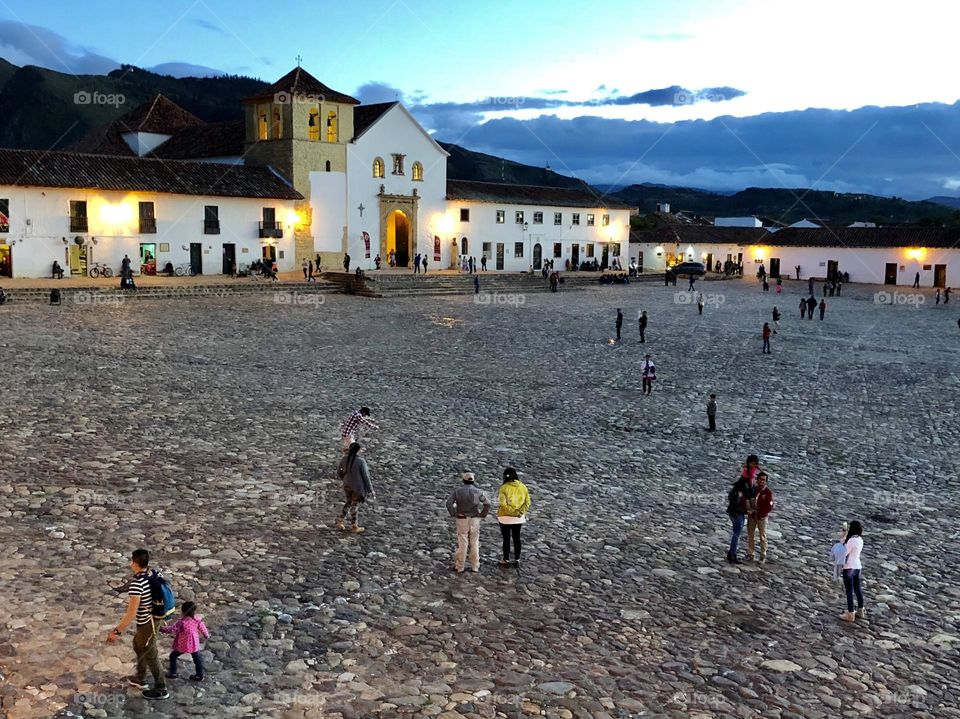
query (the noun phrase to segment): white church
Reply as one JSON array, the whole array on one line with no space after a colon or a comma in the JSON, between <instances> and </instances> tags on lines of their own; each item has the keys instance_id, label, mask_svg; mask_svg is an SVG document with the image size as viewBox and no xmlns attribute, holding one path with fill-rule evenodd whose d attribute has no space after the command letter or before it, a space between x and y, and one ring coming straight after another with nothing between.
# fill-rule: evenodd
<instances>
[{"instance_id":1,"label":"white church","mask_svg":"<svg viewBox=\"0 0 960 719\"><path fill-rule=\"evenodd\" d=\"M259 259L276 262L280 271L298 270L303 261L321 259L323 270L341 270L345 253L351 256L351 267L373 268L378 254L385 268L391 256L399 267L411 267L414 255L425 254L432 269L457 268L463 257L486 258L489 271L529 271L552 261L557 269L595 259L606 267L627 259L631 207L599 197L587 187L568 189L447 180L447 154L399 102L367 105L329 88L299 66L257 95L244 99L244 121L207 124L161 95L91 133L64 151L44 152L0 148L0 277L46 277L56 261L70 275L83 275L104 266L117 273L125 256L145 275L171 267L203 274L223 274Z\"/></svg>"}]
</instances>

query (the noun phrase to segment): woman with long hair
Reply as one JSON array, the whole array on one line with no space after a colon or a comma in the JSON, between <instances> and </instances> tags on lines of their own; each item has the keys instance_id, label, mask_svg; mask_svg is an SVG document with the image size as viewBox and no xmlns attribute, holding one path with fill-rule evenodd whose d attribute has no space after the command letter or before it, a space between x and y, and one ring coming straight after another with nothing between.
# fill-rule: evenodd
<instances>
[{"instance_id":1,"label":"woman with long hair","mask_svg":"<svg viewBox=\"0 0 960 719\"><path fill-rule=\"evenodd\" d=\"M845 542L846 554L842 572L843 581L846 593L847 611L839 615L842 620L853 622L857 618L865 618L864 601L861 586L861 571L862 567L860 557L863 549L862 528L861 522L855 520L850 522ZM853 598L855 593L857 601L857 608L854 612Z\"/></svg>"},{"instance_id":2,"label":"woman with long hair","mask_svg":"<svg viewBox=\"0 0 960 719\"><path fill-rule=\"evenodd\" d=\"M498 505L497 516L501 531L503 541L501 566L519 566L521 549L521 529L526 520L526 514L529 510L531 502L529 492L525 486L519 479L516 470L509 466L503 473L503 482L498 493ZM513 561L510 560L511 539L513 546Z\"/></svg>"},{"instance_id":3,"label":"woman with long hair","mask_svg":"<svg viewBox=\"0 0 960 719\"><path fill-rule=\"evenodd\" d=\"M374 496L368 468L365 459L358 456L362 446L356 442L349 444L348 452L339 462L337 472L343 483L346 500L336 524L339 529L345 529L344 521L349 511L351 519L351 531L356 534L362 533L365 529L358 524L359 504Z\"/></svg>"}]
</instances>

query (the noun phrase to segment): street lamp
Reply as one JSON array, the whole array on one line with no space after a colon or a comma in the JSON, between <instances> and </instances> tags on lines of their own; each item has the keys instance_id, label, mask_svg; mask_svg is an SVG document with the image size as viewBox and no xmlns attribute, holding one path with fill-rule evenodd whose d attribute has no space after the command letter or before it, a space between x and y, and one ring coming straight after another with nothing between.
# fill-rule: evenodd
<instances>
[{"instance_id":1,"label":"street lamp","mask_svg":"<svg viewBox=\"0 0 960 719\"><path fill-rule=\"evenodd\" d=\"M521 239L524 251L528 254L524 257L525 263L528 258L530 258L529 249L526 244L527 240L529 239L526 235L528 227L528 223L525 222L521 224Z\"/></svg>"}]
</instances>

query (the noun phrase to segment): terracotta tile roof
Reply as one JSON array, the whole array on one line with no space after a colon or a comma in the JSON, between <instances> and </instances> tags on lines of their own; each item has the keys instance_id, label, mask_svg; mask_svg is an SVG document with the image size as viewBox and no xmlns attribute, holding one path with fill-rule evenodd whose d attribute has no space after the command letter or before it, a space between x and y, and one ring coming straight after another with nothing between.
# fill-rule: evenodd
<instances>
[{"instance_id":1,"label":"terracotta tile roof","mask_svg":"<svg viewBox=\"0 0 960 719\"><path fill-rule=\"evenodd\" d=\"M145 132L172 135L185 128L202 125L204 122L161 94L157 94L152 100L137 107L105 125L91 131L81 139L65 148L69 151L87 153L123 155L135 155L123 139L122 134L133 132Z\"/></svg>"},{"instance_id":2,"label":"terracotta tile roof","mask_svg":"<svg viewBox=\"0 0 960 719\"><path fill-rule=\"evenodd\" d=\"M728 244L744 246L751 245L762 245L792 247L830 247L875 248L913 247L946 248L960 246L960 229L918 226L907 226L876 228L827 227L819 228L786 228L771 232L764 228L751 228L677 225L649 231L631 232L631 241L657 244L708 245Z\"/></svg>"},{"instance_id":3,"label":"terracotta tile roof","mask_svg":"<svg viewBox=\"0 0 960 719\"><path fill-rule=\"evenodd\" d=\"M635 209L633 206L604 197L584 184L582 188L565 188L447 179L447 199L506 204L593 208L598 209Z\"/></svg>"},{"instance_id":4,"label":"terracotta tile roof","mask_svg":"<svg viewBox=\"0 0 960 719\"><path fill-rule=\"evenodd\" d=\"M261 92L243 99L245 102L266 99L272 99L279 94L290 96L300 96L305 95L336 103L359 105L359 100L330 88L322 83L301 67L297 67Z\"/></svg>"},{"instance_id":5,"label":"terracotta tile roof","mask_svg":"<svg viewBox=\"0 0 960 719\"><path fill-rule=\"evenodd\" d=\"M245 149L245 122L241 121L210 123L184 128L176 133L173 137L158 147L150 156L167 159L186 159L243 156Z\"/></svg>"},{"instance_id":6,"label":"terracotta tile roof","mask_svg":"<svg viewBox=\"0 0 960 719\"><path fill-rule=\"evenodd\" d=\"M268 167L249 166L64 152L46 152L30 150L0 149L0 185L134 191L195 195L282 199L304 199L301 195Z\"/></svg>"},{"instance_id":7,"label":"terracotta tile roof","mask_svg":"<svg viewBox=\"0 0 960 719\"><path fill-rule=\"evenodd\" d=\"M399 103L395 101L394 102L380 103L357 106L354 110L354 141L358 138L371 126L390 109Z\"/></svg>"}]
</instances>

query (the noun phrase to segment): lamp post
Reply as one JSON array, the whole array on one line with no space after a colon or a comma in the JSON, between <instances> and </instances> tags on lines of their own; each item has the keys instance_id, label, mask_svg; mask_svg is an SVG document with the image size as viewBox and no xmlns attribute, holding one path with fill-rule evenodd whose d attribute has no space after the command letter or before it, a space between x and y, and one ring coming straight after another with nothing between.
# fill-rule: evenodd
<instances>
[{"instance_id":1,"label":"lamp post","mask_svg":"<svg viewBox=\"0 0 960 719\"><path fill-rule=\"evenodd\" d=\"M528 254L524 257L525 263L528 258L532 259L529 254L529 249L526 243L530 239L527 235L528 223L524 222L521 226L521 242L524 247L524 251Z\"/></svg>"}]
</instances>

